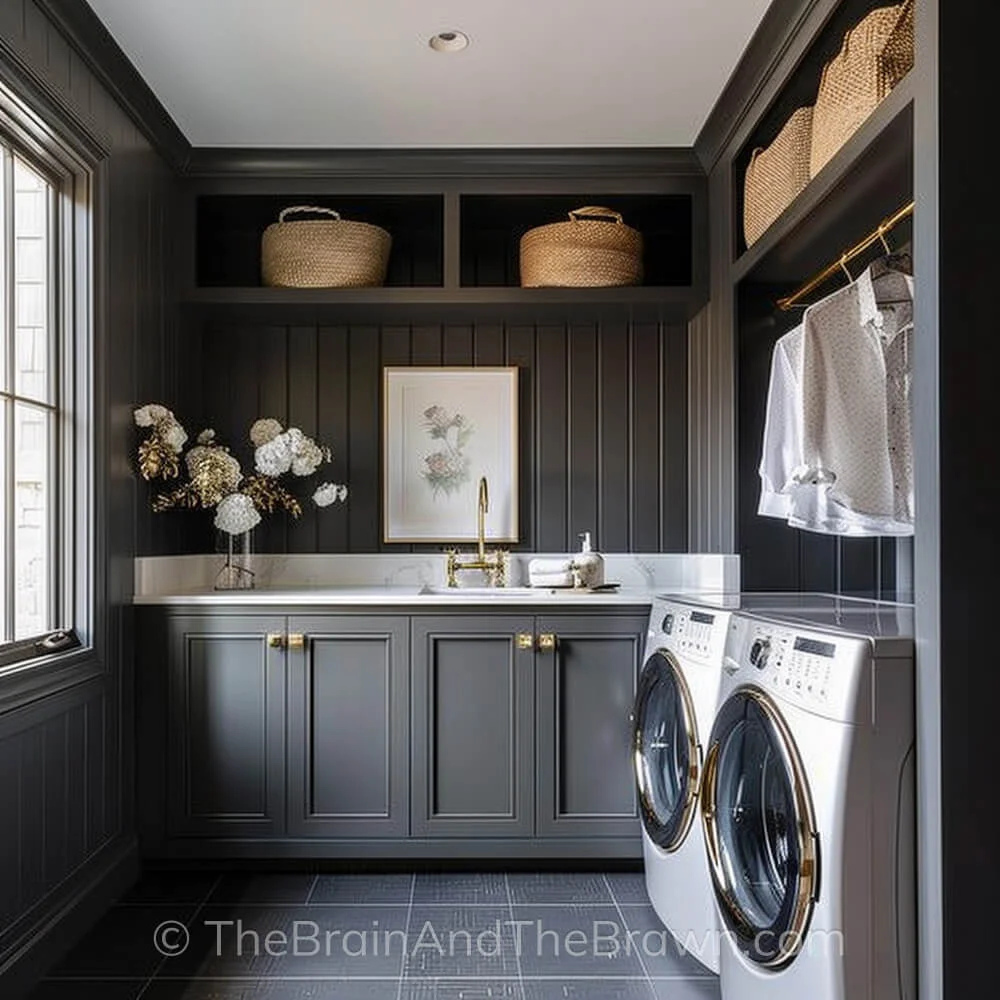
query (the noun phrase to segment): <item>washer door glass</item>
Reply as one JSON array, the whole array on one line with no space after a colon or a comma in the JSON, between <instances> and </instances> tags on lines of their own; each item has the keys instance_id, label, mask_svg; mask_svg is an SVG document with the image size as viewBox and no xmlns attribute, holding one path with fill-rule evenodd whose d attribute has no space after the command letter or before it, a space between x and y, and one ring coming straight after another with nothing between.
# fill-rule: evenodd
<instances>
[{"instance_id":1,"label":"washer door glass","mask_svg":"<svg viewBox=\"0 0 1000 1000\"><path fill-rule=\"evenodd\" d=\"M818 892L818 848L809 795L797 750L778 711L763 693L749 688L730 697L717 715L705 770L702 809L715 890L725 922L750 960L770 968L791 962L800 947Z\"/></svg>"},{"instance_id":2,"label":"washer door glass","mask_svg":"<svg viewBox=\"0 0 1000 1000\"><path fill-rule=\"evenodd\" d=\"M668 651L659 651L648 659L641 674L634 715L633 760L644 827L651 840L668 852L678 850L689 831L695 813L700 765L700 754L690 693L676 662Z\"/></svg>"}]
</instances>

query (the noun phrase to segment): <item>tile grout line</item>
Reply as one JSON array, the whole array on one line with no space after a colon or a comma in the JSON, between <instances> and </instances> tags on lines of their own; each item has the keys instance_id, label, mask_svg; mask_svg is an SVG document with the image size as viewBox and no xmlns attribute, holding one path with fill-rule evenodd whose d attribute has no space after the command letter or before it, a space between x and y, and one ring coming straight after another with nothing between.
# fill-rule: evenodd
<instances>
[{"instance_id":1,"label":"tile grout line","mask_svg":"<svg viewBox=\"0 0 1000 1000\"><path fill-rule=\"evenodd\" d=\"M514 939L514 943L515 955L518 973L518 980L521 996L521 1000L526 1000L527 995L525 990L520 950L520 935L518 932ZM508 873L504 871L503 875L506 892L512 932L516 931L515 922L515 915L513 909L512 895L509 883Z\"/></svg>"},{"instance_id":2,"label":"tile grout line","mask_svg":"<svg viewBox=\"0 0 1000 1000\"><path fill-rule=\"evenodd\" d=\"M601 877L605 884L624 928L627 942L631 948L630 928L623 911L606 873L602 873ZM652 1000L656 1000L657 993L650 974L643 957L641 948L636 948L636 955L645 977Z\"/></svg>"},{"instance_id":3,"label":"tile grout line","mask_svg":"<svg viewBox=\"0 0 1000 1000\"><path fill-rule=\"evenodd\" d=\"M410 893L404 932L404 945L399 978L397 989L397 1000L402 1000L402 996L406 965L409 949L409 935L415 890L416 876L416 872L412 872L411 877Z\"/></svg>"},{"instance_id":4,"label":"tile grout line","mask_svg":"<svg viewBox=\"0 0 1000 1000\"><path fill-rule=\"evenodd\" d=\"M219 873L188 920L184 922L189 934L190 943L190 930L196 919L203 910L221 882L223 876ZM163 968L167 961L167 956L163 956L149 978L134 999L141 1000Z\"/></svg>"},{"instance_id":5,"label":"tile grout line","mask_svg":"<svg viewBox=\"0 0 1000 1000\"><path fill-rule=\"evenodd\" d=\"M313 895L318 884L319 875L318 871L314 876L308 893L306 898L305 905L310 906L312 902Z\"/></svg>"}]
</instances>

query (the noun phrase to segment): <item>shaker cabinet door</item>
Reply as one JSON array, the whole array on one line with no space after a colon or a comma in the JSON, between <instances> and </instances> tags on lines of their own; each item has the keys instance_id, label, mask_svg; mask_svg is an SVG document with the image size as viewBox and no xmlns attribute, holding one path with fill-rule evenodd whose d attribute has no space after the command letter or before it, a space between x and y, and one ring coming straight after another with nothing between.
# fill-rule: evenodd
<instances>
[{"instance_id":1,"label":"shaker cabinet door","mask_svg":"<svg viewBox=\"0 0 1000 1000\"><path fill-rule=\"evenodd\" d=\"M412 632L412 835L470 838L529 837L533 834L534 759L533 754L533 650L529 642L522 647L518 637L533 636L532 616L492 615L462 618L414 617Z\"/></svg>"},{"instance_id":2,"label":"shaker cabinet door","mask_svg":"<svg viewBox=\"0 0 1000 1000\"><path fill-rule=\"evenodd\" d=\"M409 828L409 625L406 617L340 616L298 616L289 619L289 702L288 813L289 833L294 836L340 838L407 837Z\"/></svg>"},{"instance_id":3,"label":"shaker cabinet door","mask_svg":"<svg viewBox=\"0 0 1000 1000\"><path fill-rule=\"evenodd\" d=\"M601 615L593 616L539 616L536 627L540 636L554 637L536 656L537 834L546 837L636 837L639 844L640 828L631 764L631 711L640 669L647 619L632 615Z\"/></svg>"},{"instance_id":4,"label":"shaker cabinet door","mask_svg":"<svg viewBox=\"0 0 1000 1000\"><path fill-rule=\"evenodd\" d=\"M167 774L169 831L172 836L267 837L284 832L284 766L285 654L282 645L285 619L236 616L178 617L170 621L168 752ZM280 637L273 646L268 636Z\"/></svg>"}]
</instances>

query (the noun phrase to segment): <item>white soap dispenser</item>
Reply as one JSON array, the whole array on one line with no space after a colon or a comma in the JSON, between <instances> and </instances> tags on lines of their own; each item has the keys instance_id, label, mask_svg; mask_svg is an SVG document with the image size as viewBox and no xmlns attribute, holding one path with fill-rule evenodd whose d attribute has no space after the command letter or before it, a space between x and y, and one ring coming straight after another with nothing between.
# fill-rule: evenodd
<instances>
[{"instance_id":1,"label":"white soap dispenser","mask_svg":"<svg viewBox=\"0 0 1000 1000\"><path fill-rule=\"evenodd\" d=\"M582 541L581 552L574 557L573 563L575 587L592 589L602 586L604 582L604 561L601 555L592 550L591 535L588 531L580 534Z\"/></svg>"}]
</instances>

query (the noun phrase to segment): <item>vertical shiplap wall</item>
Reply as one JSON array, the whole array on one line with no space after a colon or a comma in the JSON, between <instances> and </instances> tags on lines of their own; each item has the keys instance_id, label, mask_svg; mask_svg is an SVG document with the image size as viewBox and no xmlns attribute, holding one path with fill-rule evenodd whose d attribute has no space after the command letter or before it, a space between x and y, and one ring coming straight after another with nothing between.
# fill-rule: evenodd
<instances>
[{"instance_id":1,"label":"vertical shiplap wall","mask_svg":"<svg viewBox=\"0 0 1000 1000\"><path fill-rule=\"evenodd\" d=\"M174 370L168 232L175 186L172 173L74 49L31 0L0 0L0 56L16 76L31 76L111 151L99 168L95 243L106 280L95 290L102 318L95 332L100 375L96 389L96 419L106 434L107 448L94 472L103 489L104 508L97 511L99 546L95 579L107 582L98 597L108 624L102 676L0 716L0 995L16 997L40 950L23 954L20 949L39 940L47 923L120 859L127 858L133 841L132 638L130 604L136 535L149 531L143 515L138 515L130 459L133 437L130 412L136 399L169 396L173 390L166 382ZM59 926L48 938L55 950L69 943Z\"/></svg>"},{"instance_id":2,"label":"vertical shiplap wall","mask_svg":"<svg viewBox=\"0 0 1000 1000\"><path fill-rule=\"evenodd\" d=\"M713 315L711 302L689 323L689 469L688 482L690 511L688 545L691 552L734 552L736 544L735 530L736 448L734 351L731 328Z\"/></svg>"},{"instance_id":3,"label":"vertical shiplap wall","mask_svg":"<svg viewBox=\"0 0 1000 1000\"><path fill-rule=\"evenodd\" d=\"M520 391L519 420L521 548L538 551L572 551L579 547L578 533L591 530L595 545L606 551L685 551L687 547L687 329L682 325L630 324L625 321L580 324L510 325L499 323L354 326L265 326L214 320L193 336L184 366L190 387L200 386L197 399L188 395L181 409L193 419L188 431L211 425L246 465L253 459L245 437L255 418L265 414L296 425L330 445L336 457L328 478L350 484L349 504L318 512L307 505L301 520L292 523L283 515L267 518L256 534L264 551L321 552L407 551L411 546L382 543L382 366L518 366ZM171 511L156 516L189 535L179 550L176 537L159 536L160 551L206 551L212 543L209 519L205 512Z\"/></svg>"}]
</instances>

